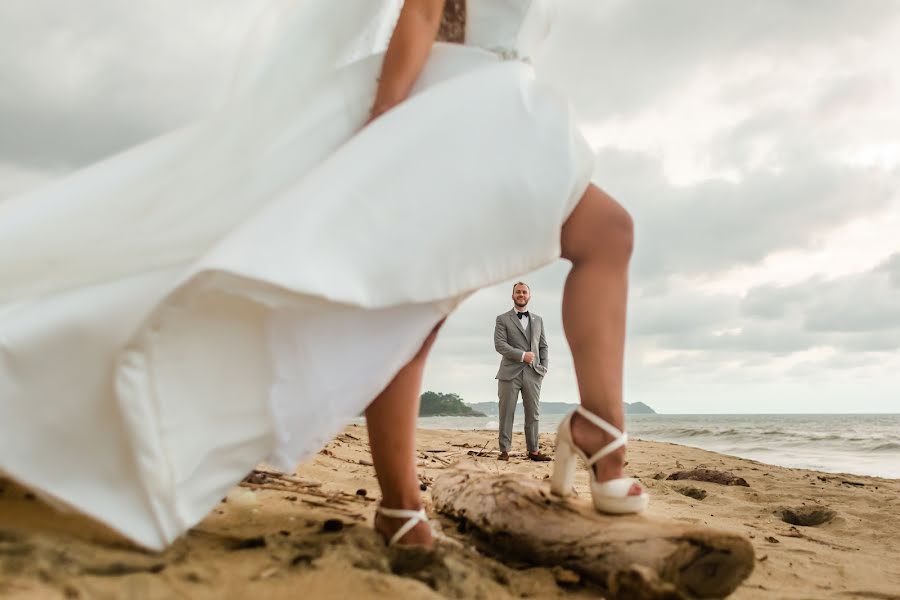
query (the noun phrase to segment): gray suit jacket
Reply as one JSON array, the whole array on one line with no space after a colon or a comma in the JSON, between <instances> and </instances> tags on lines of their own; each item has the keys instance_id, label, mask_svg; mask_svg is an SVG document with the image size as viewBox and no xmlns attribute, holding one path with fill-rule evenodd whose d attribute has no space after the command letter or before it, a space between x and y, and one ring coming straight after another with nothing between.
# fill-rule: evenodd
<instances>
[{"instance_id":1,"label":"gray suit jacket","mask_svg":"<svg viewBox=\"0 0 900 600\"><path fill-rule=\"evenodd\" d=\"M504 380L510 380L518 376L524 368L529 367L543 377L546 373L549 365L548 348L546 341L541 317L533 313L529 315L529 325L527 330L523 330L514 308L507 312L497 316L494 335L494 343L496 351L502 356L500 367L495 379ZM522 353L531 351L535 354L535 361L530 365L522 361Z\"/></svg>"}]
</instances>

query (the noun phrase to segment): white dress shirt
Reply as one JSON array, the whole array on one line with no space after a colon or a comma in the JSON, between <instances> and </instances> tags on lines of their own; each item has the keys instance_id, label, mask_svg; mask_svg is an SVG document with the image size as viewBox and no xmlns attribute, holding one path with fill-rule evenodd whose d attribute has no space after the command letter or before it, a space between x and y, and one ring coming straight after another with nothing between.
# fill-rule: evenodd
<instances>
[{"instance_id":1,"label":"white dress shirt","mask_svg":"<svg viewBox=\"0 0 900 600\"><path fill-rule=\"evenodd\" d=\"M523 332L527 332L527 328L529 324L530 320L530 316L524 316L519 318L517 314L517 320L519 321L520 326L523 330ZM526 352L523 352L519 362L524 362ZM518 307L514 307L516 312L517 313L523 312L527 312L527 310L519 310Z\"/></svg>"}]
</instances>

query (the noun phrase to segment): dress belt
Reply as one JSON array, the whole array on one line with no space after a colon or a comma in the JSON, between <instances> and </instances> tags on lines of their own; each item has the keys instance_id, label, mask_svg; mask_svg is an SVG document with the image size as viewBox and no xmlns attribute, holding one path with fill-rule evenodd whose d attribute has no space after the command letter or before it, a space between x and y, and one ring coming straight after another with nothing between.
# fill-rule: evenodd
<instances>
[{"instance_id":1,"label":"dress belt","mask_svg":"<svg viewBox=\"0 0 900 600\"><path fill-rule=\"evenodd\" d=\"M530 65L532 62L530 57L522 55L515 49L502 48L498 48L483 48L486 50L496 55L505 61L516 61L525 63Z\"/></svg>"}]
</instances>

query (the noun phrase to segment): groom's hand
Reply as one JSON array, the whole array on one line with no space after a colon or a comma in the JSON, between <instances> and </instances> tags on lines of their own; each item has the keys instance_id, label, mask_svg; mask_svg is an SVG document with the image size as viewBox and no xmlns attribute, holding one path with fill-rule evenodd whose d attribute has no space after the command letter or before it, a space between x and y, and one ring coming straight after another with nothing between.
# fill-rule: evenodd
<instances>
[{"instance_id":1,"label":"groom's hand","mask_svg":"<svg viewBox=\"0 0 900 600\"><path fill-rule=\"evenodd\" d=\"M532 352L526 352L523 359L527 364L533 364L533 363L535 359L535 354Z\"/></svg>"}]
</instances>

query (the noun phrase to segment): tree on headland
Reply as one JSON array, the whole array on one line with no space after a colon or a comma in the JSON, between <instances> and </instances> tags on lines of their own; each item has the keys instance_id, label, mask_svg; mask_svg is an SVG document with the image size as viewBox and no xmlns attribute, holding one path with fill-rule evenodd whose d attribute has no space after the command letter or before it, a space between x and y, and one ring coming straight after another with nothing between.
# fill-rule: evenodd
<instances>
[{"instance_id":1,"label":"tree on headland","mask_svg":"<svg viewBox=\"0 0 900 600\"><path fill-rule=\"evenodd\" d=\"M474 410L468 405L464 403L461 397L452 393L446 394L427 391L421 395L420 404L419 416L471 416L482 417L486 416L484 413Z\"/></svg>"}]
</instances>

